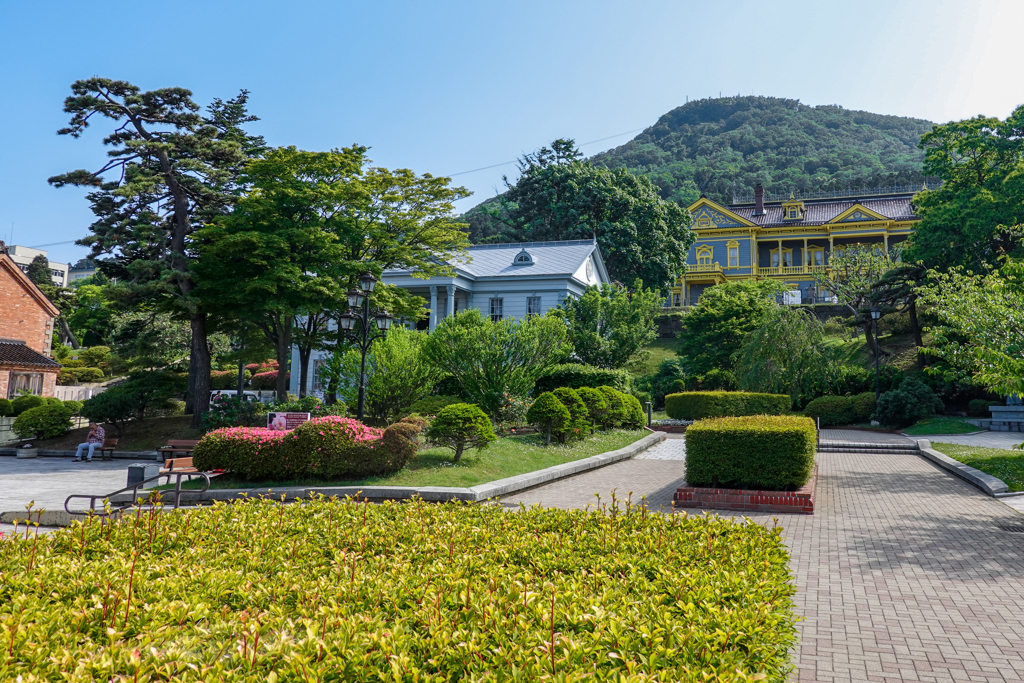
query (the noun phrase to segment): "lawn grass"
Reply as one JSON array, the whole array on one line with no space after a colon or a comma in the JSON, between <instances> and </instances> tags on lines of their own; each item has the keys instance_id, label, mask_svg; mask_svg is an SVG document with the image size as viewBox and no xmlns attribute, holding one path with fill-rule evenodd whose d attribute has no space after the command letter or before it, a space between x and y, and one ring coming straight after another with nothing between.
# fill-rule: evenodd
<instances>
[{"instance_id":1,"label":"lawn grass","mask_svg":"<svg viewBox=\"0 0 1024 683\"><path fill-rule=\"evenodd\" d=\"M914 425L905 429L904 433L908 435L930 435L953 434L962 434L982 431L978 426L969 424L965 420L965 418L937 416L921 420Z\"/></svg>"},{"instance_id":2,"label":"lawn grass","mask_svg":"<svg viewBox=\"0 0 1024 683\"><path fill-rule=\"evenodd\" d=\"M933 448L956 460L1000 479L1008 485L1010 491L1024 491L1024 451L988 448L946 443L932 443Z\"/></svg>"},{"instance_id":3,"label":"lawn grass","mask_svg":"<svg viewBox=\"0 0 1024 683\"><path fill-rule=\"evenodd\" d=\"M631 371L634 376L641 376L654 374L657 370L663 360L677 358L677 352L679 340L675 338L659 338L644 348L651 353L646 360L632 368Z\"/></svg>"},{"instance_id":4,"label":"lawn grass","mask_svg":"<svg viewBox=\"0 0 1024 683\"><path fill-rule=\"evenodd\" d=\"M452 463L452 451L444 448L433 448L423 451L404 469L391 475L351 479L328 480L311 478L258 481L247 480L228 474L213 477L210 488L278 488L290 486L342 486L359 485L423 487L430 486L468 487L529 472L623 448L650 433L646 431L613 430L609 432L598 432L586 440L565 445L553 444L547 447L543 446L543 436L536 434L503 437L483 451L467 451L458 464ZM192 482L184 488L200 488L199 482Z\"/></svg>"},{"instance_id":5,"label":"lawn grass","mask_svg":"<svg viewBox=\"0 0 1024 683\"><path fill-rule=\"evenodd\" d=\"M106 438L118 438L117 451L153 451L167 444L169 439L199 439L202 433L190 428L191 416L148 418L140 422L130 422L125 425L123 434L119 435L112 425L105 425ZM32 444L41 449L56 450L72 450L85 441L88 431L88 427L72 430L62 436L50 439L38 440L31 440Z\"/></svg>"}]
</instances>

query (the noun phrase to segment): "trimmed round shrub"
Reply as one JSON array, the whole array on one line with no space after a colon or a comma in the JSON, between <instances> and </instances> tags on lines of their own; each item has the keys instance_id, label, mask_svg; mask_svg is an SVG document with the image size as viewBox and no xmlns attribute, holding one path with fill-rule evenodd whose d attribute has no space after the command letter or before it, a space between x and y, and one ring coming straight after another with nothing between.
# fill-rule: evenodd
<instances>
[{"instance_id":1,"label":"trimmed round shrub","mask_svg":"<svg viewBox=\"0 0 1024 683\"><path fill-rule=\"evenodd\" d=\"M19 415L15 420L11 428L19 437L46 439L60 436L68 432L72 427L71 417L72 413L71 408L59 403L56 405L48 404L29 409Z\"/></svg>"},{"instance_id":2,"label":"trimmed round shrub","mask_svg":"<svg viewBox=\"0 0 1024 683\"><path fill-rule=\"evenodd\" d=\"M381 445L388 454L389 459L388 466L395 468L389 471L396 471L403 468L416 456L419 446L419 435L422 427L410 422L398 422L385 429L381 438Z\"/></svg>"},{"instance_id":3,"label":"trimmed round shrub","mask_svg":"<svg viewBox=\"0 0 1024 683\"><path fill-rule=\"evenodd\" d=\"M77 370L77 381L81 383L93 383L102 382L104 378L104 374L101 369L92 367L87 367Z\"/></svg>"},{"instance_id":4,"label":"trimmed round shrub","mask_svg":"<svg viewBox=\"0 0 1024 683\"><path fill-rule=\"evenodd\" d=\"M601 368L583 364L561 364L555 366L536 381L534 392L535 396L547 391L562 387L577 389L584 387L596 388L602 386L610 386L620 391L627 391L631 385L631 376L627 371Z\"/></svg>"},{"instance_id":5,"label":"trimmed round shrub","mask_svg":"<svg viewBox=\"0 0 1024 683\"><path fill-rule=\"evenodd\" d=\"M568 408L551 392L546 392L538 396L527 412L527 421L537 427L545 436L545 444L550 445L551 435L563 431L571 424L572 418Z\"/></svg>"},{"instance_id":6,"label":"trimmed round shrub","mask_svg":"<svg viewBox=\"0 0 1024 683\"><path fill-rule=\"evenodd\" d=\"M193 452L193 465L201 471L226 470L247 479L269 478L280 473L281 467L281 445L284 438L288 433L264 428L246 427L228 427L209 432L199 440Z\"/></svg>"},{"instance_id":7,"label":"trimmed round shrub","mask_svg":"<svg viewBox=\"0 0 1024 683\"><path fill-rule=\"evenodd\" d=\"M853 423L863 423L869 421L876 408L876 399L875 392L861 392L851 398Z\"/></svg>"},{"instance_id":8,"label":"trimmed round shrub","mask_svg":"<svg viewBox=\"0 0 1024 683\"><path fill-rule=\"evenodd\" d=\"M84 404L83 402L74 400L69 400L67 401L63 401L63 405L67 406L72 412L72 415L78 415L80 411Z\"/></svg>"},{"instance_id":9,"label":"trimmed round shrub","mask_svg":"<svg viewBox=\"0 0 1024 683\"><path fill-rule=\"evenodd\" d=\"M1002 405L1002 403L995 401L988 401L984 399L974 399L969 402L967 411L969 416L983 418L988 418L992 415L988 407L995 405Z\"/></svg>"},{"instance_id":10,"label":"trimmed round shrub","mask_svg":"<svg viewBox=\"0 0 1024 683\"><path fill-rule=\"evenodd\" d=\"M120 426L135 417L137 408L135 400L131 394L123 392L107 391L96 395L84 402L78 414L96 423L111 423L120 431Z\"/></svg>"},{"instance_id":11,"label":"trimmed round shrub","mask_svg":"<svg viewBox=\"0 0 1024 683\"><path fill-rule=\"evenodd\" d=\"M85 360L75 359L63 361L62 366L65 368L83 368L87 366Z\"/></svg>"},{"instance_id":12,"label":"trimmed round shrub","mask_svg":"<svg viewBox=\"0 0 1024 683\"><path fill-rule=\"evenodd\" d=\"M669 418L676 419L696 420L715 417L758 415L782 415L790 411L792 400L788 395L729 391L700 391L698 392L683 392L666 396L665 403L666 412Z\"/></svg>"},{"instance_id":13,"label":"trimmed round shrub","mask_svg":"<svg viewBox=\"0 0 1024 683\"><path fill-rule=\"evenodd\" d=\"M14 410L13 403L11 400L4 398L0 398L0 417L8 417L14 415Z\"/></svg>"},{"instance_id":14,"label":"trimmed round shrub","mask_svg":"<svg viewBox=\"0 0 1024 683\"><path fill-rule=\"evenodd\" d=\"M290 477L315 476L326 478L347 477L358 477L389 473L402 468L406 461L393 460L381 443L382 430L369 427L354 419L333 416L312 419L287 433L281 447L281 468L277 474Z\"/></svg>"},{"instance_id":15,"label":"trimmed round shrub","mask_svg":"<svg viewBox=\"0 0 1024 683\"><path fill-rule=\"evenodd\" d=\"M414 426L417 430L417 434L422 433L429 425L429 421L422 416L416 413L411 414L406 416L399 420L398 424L409 424Z\"/></svg>"},{"instance_id":16,"label":"trimmed round shrub","mask_svg":"<svg viewBox=\"0 0 1024 683\"><path fill-rule=\"evenodd\" d=\"M439 411L426 433L427 440L449 448L454 452L453 462L458 462L466 448L484 449L496 439L491 421L478 405L465 403L451 404Z\"/></svg>"},{"instance_id":17,"label":"trimmed round shrub","mask_svg":"<svg viewBox=\"0 0 1024 683\"><path fill-rule=\"evenodd\" d=\"M12 404L13 410L12 415L19 416L28 410L45 405L45 401L42 397L34 395L24 395L13 399Z\"/></svg>"},{"instance_id":18,"label":"trimmed round shrub","mask_svg":"<svg viewBox=\"0 0 1024 683\"><path fill-rule=\"evenodd\" d=\"M592 425L598 426L604 424L608 410L608 403L603 392L596 388L588 387L582 387L576 391L585 404L586 404L590 421Z\"/></svg>"},{"instance_id":19,"label":"trimmed round shrub","mask_svg":"<svg viewBox=\"0 0 1024 683\"><path fill-rule=\"evenodd\" d=\"M929 417L944 408L941 401L928 386L916 379L908 378L901 383L898 389L883 393L878 400L875 412L872 418L887 427L898 428L913 425L922 418Z\"/></svg>"},{"instance_id":20,"label":"trimmed round shrub","mask_svg":"<svg viewBox=\"0 0 1024 683\"><path fill-rule=\"evenodd\" d=\"M63 402L55 397L43 397L44 405L62 405Z\"/></svg>"},{"instance_id":21,"label":"trimmed round shrub","mask_svg":"<svg viewBox=\"0 0 1024 683\"><path fill-rule=\"evenodd\" d=\"M751 416L713 418L696 422L686 430L686 477L688 485L766 490L794 490L806 484L812 473L817 436L814 422L807 417L758 415Z\"/></svg>"},{"instance_id":22,"label":"trimmed round shrub","mask_svg":"<svg viewBox=\"0 0 1024 683\"><path fill-rule=\"evenodd\" d=\"M422 415L433 416L437 415L442 409L450 405L464 402L458 396L444 395L439 395L437 396L428 396L420 399L413 403L410 408L411 413Z\"/></svg>"},{"instance_id":23,"label":"trimmed round shrub","mask_svg":"<svg viewBox=\"0 0 1024 683\"><path fill-rule=\"evenodd\" d=\"M808 403L804 410L804 415L809 418L820 420L821 426L830 426L847 425L853 423L855 411L852 398L844 396L821 396ZM872 404L874 398L872 394Z\"/></svg>"},{"instance_id":24,"label":"trimmed round shrub","mask_svg":"<svg viewBox=\"0 0 1024 683\"><path fill-rule=\"evenodd\" d=\"M628 417L625 399L625 395L612 387L608 386L603 386L598 388L604 395L608 406L608 412L606 416L605 428L613 428L621 426Z\"/></svg>"},{"instance_id":25,"label":"trimmed round shrub","mask_svg":"<svg viewBox=\"0 0 1024 683\"><path fill-rule=\"evenodd\" d=\"M628 394L623 397L625 404L625 417L621 426L631 429L641 429L646 423L646 416L643 408L638 398Z\"/></svg>"},{"instance_id":26,"label":"trimmed round shrub","mask_svg":"<svg viewBox=\"0 0 1024 683\"><path fill-rule=\"evenodd\" d=\"M574 389L566 387L559 387L551 392L568 410L571 418L569 423L564 427L556 432L559 442L564 443L569 440L585 438L589 430L589 412L585 403Z\"/></svg>"},{"instance_id":27,"label":"trimmed round shrub","mask_svg":"<svg viewBox=\"0 0 1024 683\"><path fill-rule=\"evenodd\" d=\"M672 382L669 393L681 393L686 391L686 387L687 383L685 379L677 379Z\"/></svg>"}]
</instances>

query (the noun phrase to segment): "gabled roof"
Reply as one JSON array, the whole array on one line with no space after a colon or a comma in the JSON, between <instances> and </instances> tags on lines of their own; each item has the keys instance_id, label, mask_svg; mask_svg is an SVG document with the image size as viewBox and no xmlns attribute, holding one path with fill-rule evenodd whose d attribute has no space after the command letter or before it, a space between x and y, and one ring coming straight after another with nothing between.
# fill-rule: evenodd
<instances>
[{"instance_id":1,"label":"gabled roof","mask_svg":"<svg viewBox=\"0 0 1024 683\"><path fill-rule=\"evenodd\" d=\"M819 225L834 223L848 211L851 217L857 212L849 210L859 207L866 210L863 215L853 219L868 222L875 220L915 220L920 218L914 214L911 204L912 194L875 197L855 197L825 200L804 200L803 220L784 220L782 203L764 203L764 215L754 216L754 204L735 205L728 207L732 213L752 222L760 227L802 226ZM882 217L874 218L872 214Z\"/></svg>"},{"instance_id":2,"label":"gabled roof","mask_svg":"<svg viewBox=\"0 0 1024 683\"><path fill-rule=\"evenodd\" d=\"M61 364L43 355L28 347L23 341L3 340L0 343L0 365L8 365L47 368L60 369Z\"/></svg>"},{"instance_id":3,"label":"gabled roof","mask_svg":"<svg viewBox=\"0 0 1024 683\"><path fill-rule=\"evenodd\" d=\"M26 291L52 317L56 317L61 313L7 254L0 253L0 269L10 274Z\"/></svg>"}]
</instances>

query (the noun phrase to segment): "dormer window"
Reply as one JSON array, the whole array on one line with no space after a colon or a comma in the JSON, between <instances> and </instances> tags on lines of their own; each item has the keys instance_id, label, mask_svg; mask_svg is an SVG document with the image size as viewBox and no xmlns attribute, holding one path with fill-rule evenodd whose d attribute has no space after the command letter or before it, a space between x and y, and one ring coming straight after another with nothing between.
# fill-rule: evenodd
<instances>
[{"instance_id":1,"label":"dormer window","mask_svg":"<svg viewBox=\"0 0 1024 683\"><path fill-rule=\"evenodd\" d=\"M791 193L790 199L782 204L783 212L783 220L787 221L802 220L804 216L804 203L795 199L793 193Z\"/></svg>"},{"instance_id":2,"label":"dormer window","mask_svg":"<svg viewBox=\"0 0 1024 683\"><path fill-rule=\"evenodd\" d=\"M534 262L532 256L524 249L518 253L514 259L513 264L517 266L528 265L533 265Z\"/></svg>"}]
</instances>

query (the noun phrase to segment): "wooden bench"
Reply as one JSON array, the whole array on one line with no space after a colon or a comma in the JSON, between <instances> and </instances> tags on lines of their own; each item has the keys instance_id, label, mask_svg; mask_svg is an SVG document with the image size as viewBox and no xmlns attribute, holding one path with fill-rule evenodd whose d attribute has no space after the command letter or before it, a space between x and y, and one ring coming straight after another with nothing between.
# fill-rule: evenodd
<instances>
[{"instance_id":1,"label":"wooden bench","mask_svg":"<svg viewBox=\"0 0 1024 683\"><path fill-rule=\"evenodd\" d=\"M199 440L169 440L167 445L158 449L158 453L165 459L176 456L189 457L192 453Z\"/></svg>"},{"instance_id":2,"label":"wooden bench","mask_svg":"<svg viewBox=\"0 0 1024 683\"><path fill-rule=\"evenodd\" d=\"M193 466L193 457L181 457L177 458L170 458L165 461L165 468L160 473L162 474L170 472L179 473L198 473L199 471Z\"/></svg>"},{"instance_id":3,"label":"wooden bench","mask_svg":"<svg viewBox=\"0 0 1024 683\"><path fill-rule=\"evenodd\" d=\"M113 453L116 448L118 442L118 438L106 438L101 447L97 449L100 452L101 460L113 460Z\"/></svg>"}]
</instances>

